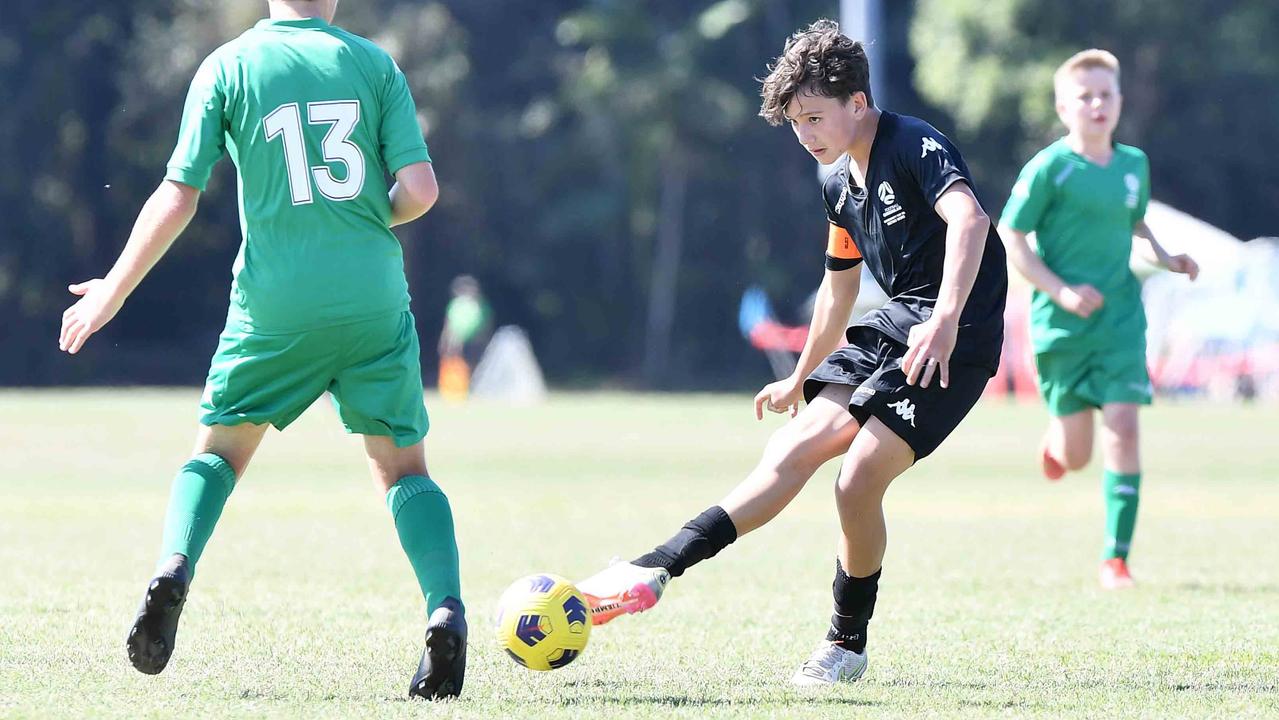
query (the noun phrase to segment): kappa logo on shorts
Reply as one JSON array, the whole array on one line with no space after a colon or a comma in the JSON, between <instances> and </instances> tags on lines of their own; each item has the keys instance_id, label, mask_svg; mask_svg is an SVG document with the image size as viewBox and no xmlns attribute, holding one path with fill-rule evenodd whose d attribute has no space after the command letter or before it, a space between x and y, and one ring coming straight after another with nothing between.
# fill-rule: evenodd
<instances>
[{"instance_id":1,"label":"kappa logo on shorts","mask_svg":"<svg viewBox=\"0 0 1279 720\"><path fill-rule=\"evenodd\" d=\"M886 407L893 408L897 415L910 423L911 427L915 427L915 406L911 400L907 399L903 399L895 403L889 403Z\"/></svg>"}]
</instances>

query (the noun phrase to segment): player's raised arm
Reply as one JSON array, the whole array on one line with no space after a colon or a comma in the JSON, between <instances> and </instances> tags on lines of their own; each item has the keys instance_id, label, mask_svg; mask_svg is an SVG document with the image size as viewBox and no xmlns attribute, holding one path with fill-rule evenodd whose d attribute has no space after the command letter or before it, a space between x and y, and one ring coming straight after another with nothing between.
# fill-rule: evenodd
<instances>
[{"instance_id":1,"label":"player's raised arm","mask_svg":"<svg viewBox=\"0 0 1279 720\"><path fill-rule=\"evenodd\" d=\"M196 212L200 191L192 186L166 179L145 203L136 221L129 239L115 264L106 276L70 285L68 290L82 298L64 312L59 341L59 348L71 354L77 353L91 335L100 329L115 316L127 298L185 228Z\"/></svg>"},{"instance_id":2,"label":"player's raised arm","mask_svg":"<svg viewBox=\"0 0 1279 720\"><path fill-rule=\"evenodd\" d=\"M390 223L392 227L409 222L426 213L434 204L438 198L439 190L431 162L416 162L402 168L395 174L396 182L389 192L391 207L391 219Z\"/></svg>"},{"instance_id":3,"label":"player's raised arm","mask_svg":"<svg viewBox=\"0 0 1279 720\"><path fill-rule=\"evenodd\" d=\"M951 184L934 203L934 209L947 225L942 276L934 312L928 320L912 328L909 334L908 349L903 358L902 367L907 376L907 383L927 387L937 372L942 388L949 388L949 361L957 340L959 319L977 276L991 222L966 182L956 181Z\"/></svg>"},{"instance_id":4,"label":"player's raised arm","mask_svg":"<svg viewBox=\"0 0 1279 720\"><path fill-rule=\"evenodd\" d=\"M793 417L797 413L804 380L828 355L842 345L848 320L860 289L861 269L854 263L845 268L836 270L828 267L816 294L809 332L795 369L791 376L765 386L757 395L754 400L757 419L762 419L764 407L776 413L790 412ZM847 238L847 231L831 225L832 238L841 234ZM828 253L828 266L832 260Z\"/></svg>"}]
</instances>

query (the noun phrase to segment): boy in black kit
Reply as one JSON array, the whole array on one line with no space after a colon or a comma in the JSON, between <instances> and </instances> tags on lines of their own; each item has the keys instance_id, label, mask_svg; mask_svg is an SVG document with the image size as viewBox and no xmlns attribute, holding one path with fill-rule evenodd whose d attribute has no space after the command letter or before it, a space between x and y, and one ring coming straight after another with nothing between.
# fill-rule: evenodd
<instances>
[{"instance_id":1,"label":"boy in black kit","mask_svg":"<svg viewBox=\"0 0 1279 720\"><path fill-rule=\"evenodd\" d=\"M874 608L887 537L881 502L888 485L911 465L934 451L971 409L998 366L1007 280L1004 249L974 194L972 178L956 147L924 121L874 108L863 46L840 34L837 23L823 19L791 37L763 83L761 116L774 125L789 123L800 143L820 162L842 164L822 188L829 222L824 277L818 292L807 341L792 376L767 385L754 397L757 419L767 410L796 418L773 434L757 467L725 499L693 519L665 543L630 563L618 563L578 584L592 606L595 624L654 606L671 578L772 519L792 500L823 462L845 454L835 487L841 530L834 580L834 610L828 635L791 679L797 685L818 685L857 680L866 671L866 630ZM887 303L844 329L859 290L862 261L889 296ZM798 412L801 395L808 405Z\"/></svg>"}]
</instances>

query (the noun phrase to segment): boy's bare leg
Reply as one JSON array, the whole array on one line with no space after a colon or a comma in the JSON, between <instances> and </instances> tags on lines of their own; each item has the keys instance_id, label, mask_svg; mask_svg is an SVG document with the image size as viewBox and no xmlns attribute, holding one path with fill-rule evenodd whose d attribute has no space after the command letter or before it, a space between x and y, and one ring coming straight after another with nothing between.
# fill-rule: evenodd
<instances>
[{"instance_id":1,"label":"boy's bare leg","mask_svg":"<svg viewBox=\"0 0 1279 720\"><path fill-rule=\"evenodd\" d=\"M1131 403L1109 403L1102 408L1102 451L1105 468L1116 473L1128 474L1141 473L1139 446L1139 405Z\"/></svg>"},{"instance_id":2,"label":"boy's bare leg","mask_svg":"<svg viewBox=\"0 0 1279 720\"><path fill-rule=\"evenodd\" d=\"M860 427L848 410L853 387L832 384L827 386L794 419L773 433L757 466L719 503L731 519L738 538L767 523L791 502L821 465L847 451Z\"/></svg>"},{"instance_id":3,"label":"boy's bare leg","mask_svg":"<svg viewBox=\"0 0 1279 720\"><path fill-rule=\"evenodd\" d=\"M841 528L833 590L834 606L830 627L824 640L791 679L794 684L805 686L858 680L868 666L865 651L868 624L874 609L881 567L886 547L886 529L882 508L882 499L890 483L914 463L915 453L906 442L873 416L854 439L841 467L835 490Z\"/></svg>"},{"instance_id":4,"label":"boy's bare leg","mask_svg":"<svg viewBox=\"0 0 1279 720\"><path fill-rule=\"evenodd\" d=\"M419 442L407 447L397 447L391 437L366 435L363 437L368 463L375 485L380 493L386 493L402 478L409 476L428 476L428 472L423 443Z\"/></svg>"},{"instance_id":5,"label":"boy's bare leg","mask_svg":"<svg viewBox=\"0 0 1279 720\"><path fill-rule=\"evenodd\" d=\"M458 553L450 504L443 492L428 475L423 444L418 442L406 447L397 447L391 437L365 435L364 440L369 466L376 486L385 496L402 547L412 566L425 601L428 618L424 649L418 668L411 681L409 695L432 700L459 696L462 689L466 662L467 625L461 597Z\"/></svg>"},{"instance_id":6,"label":"boy's bare leg","mask_svg":"<svg viewBox=\"0 0 1279 720\"><path fill-rule=\"evenodd\" d=\"M259 446L269 425L261 424L242 423L237 425L225 425L199 426L193 452L193 456L203 453L211 453L219 456L229 464L235 473L236 480L242 478L252 458Z\"/></svg>"},{"instance_id":7,"label":"boy's bare leg","mask_svg":"<svg viewBox=\"0 0 1279 720\"><path fill-rule=\"evenodd\" d=\"M645 611L657 603L670 579L679 576L690 566L711 557L740 536L767 523L790 503L822 464L845 452L860 427L847 410L853 387L828 385L792 420L773 434L757 467L717 505L695 517L666 542L632 562L616 564L577 584L591 606L593 624L605 624L619 615Z\"/></svg>"},{"instance_id":8,"label":"boy's bare leg","mask_svg":"<svg viewBox=\"0 0 1279 720\"><path fill-rule=\"evenodd\" d=\"M1044 474L1051 480L1058 480L1068 471L1077 471L1086 466L1091 459L1093 448L1094 428L1093 411L1089 409L1058 417L1050 417L1049 423L1041 449Z\"/></svg>"},{"instance_id":9,"label":"boy's bare leg","mask_svg":"<svg viewBox=\"0 0 1279 720\"><path fill-rule=\"evenodd\" d=\"M839 562L851 577L871 576L880 569L886 548L886 527L882 509L882 499L890 483L913 464L916 454L905 442L876 418L871 418L852 444L841 468L835 491L841 526L841 535L838 553Z\"/></svg>"}]
</instances>

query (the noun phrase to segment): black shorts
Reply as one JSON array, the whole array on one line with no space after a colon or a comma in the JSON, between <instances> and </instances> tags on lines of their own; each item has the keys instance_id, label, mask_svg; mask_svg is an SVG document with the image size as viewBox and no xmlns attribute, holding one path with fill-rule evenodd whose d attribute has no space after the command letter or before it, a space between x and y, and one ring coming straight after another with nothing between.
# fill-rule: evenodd
<instances>
[{"instance_id":1,"label":"black shorts","mask_svg":"<svg viewBox=\"0 0 1279 720\"><path fill-rule=\"evenodd\" d=\"M917 461L932 453L973 408L993 373L984 366L952 363L949 368L949 388L942 389L939 375L935 374L927 388L908 385L900 364L908 347L869 327L855 326L848 331L850 343L831 354L805 381L803 389L805 401L810 403L828 383L854 387L848 411L863 426L871 416L877 418L911 447Z\"/></svg>"}]
</instances>

